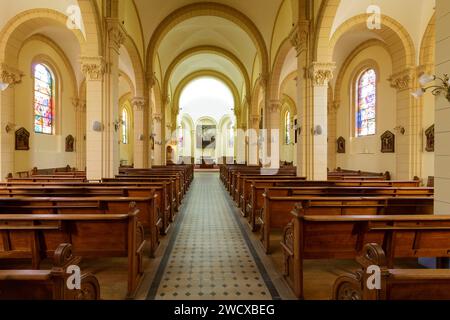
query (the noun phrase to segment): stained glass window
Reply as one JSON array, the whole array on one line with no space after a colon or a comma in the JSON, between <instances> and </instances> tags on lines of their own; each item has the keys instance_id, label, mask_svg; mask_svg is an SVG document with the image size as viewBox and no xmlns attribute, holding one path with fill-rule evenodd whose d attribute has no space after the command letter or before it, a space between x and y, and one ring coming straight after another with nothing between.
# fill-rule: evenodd
<instances>
[{"instance_id":1,"label":"stained glass window","mask_svg":"<svg viewBox=\"0 0 450 320\"><path fill-rule=\"evenodd\" d=\"M54 80L52 75L48 68L42 64L37 64L34 69L34 127L35 133L48 134L53 134L54 100Z\"/></svg>"},{"instance_id":2,"label":"stained glass window","mask_svg":"<svg viewBox=\"0 0 450 320\"><path fill-rule=\"evenodd\" d=\"M128 114L127 110L124 108L123 107L122 114L122 143L124 144L128 144L128 133L129 129Z\"/></svg>"},{"instance_id":3,"label":"stained glass window","mask_svg":"<svg viewBox=\"0 0 450 320\"><path fill-rule=\"evenodd\" d=\"M364 136L371 135L375 134L376 128L376 80L377 76L374 69L369 69L362 74L359 79L357 85L357 102L356 125L356 135L359 137Z\"/></svg>"},{"instance_id":4,"label":"stained glass window","mask_svg":"<svg viewBox=\"0 0 450 320\"><path fill-rule=\"evenodd\" d=\"M285 120L284 118L285 126L285 144L290 144L291 142L291 128L290 113L288 110L285 114Z\"/></svg>"}]
</instances>

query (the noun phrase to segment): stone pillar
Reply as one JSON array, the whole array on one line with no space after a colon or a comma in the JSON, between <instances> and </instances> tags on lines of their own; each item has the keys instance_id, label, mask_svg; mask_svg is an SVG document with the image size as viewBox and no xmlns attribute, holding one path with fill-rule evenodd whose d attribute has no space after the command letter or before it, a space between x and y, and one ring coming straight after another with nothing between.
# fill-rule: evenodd
<instances>
[{"instance_id":1,"label":"stone pillar","mask_svg":"<svg viewBox=\"0 0 450 320\"><path fill-rule=\"evenodd\" d=\"M87 125L86 160L88 179L97 180L106 177L113 177L118 173L119 163L119 136L118 132L119 114L118 108L119 80L119 50L121 45L125 39L125 32L122 25L118 19L111 18L107 18L107 26L108 36L106 39L106 58L100 57L81 57L82 70L86 77ZM93 124L95 122L100 123L100 128L94 131Z\"/></svg>"},{"instance_id":2,"label":"stone pillar","mask_svg":"<svg viewBox=\"0 0 450 320\"><path fill-rule=\"evenodd\" d=\"M238 127L235 141L236 151L236 159L237 163L242 164L246 162L246 146L245 142L246 138L246 127L241 125L242 126Z\"/></svg>"},{"instance_id":3,"label":"stone pillar","mask_svg":"<svg viewBox=\"0 0 450 320\"><path fill-rule=\"evenodd\" d=\"M337 147L337 111L339 107L339 103L331 99L329 94L328 101L328 167L331 171L336 168L337 157L336 156L337 150L336 145Z\"/></svg>"},{"instance_id":4,"label":"stone pillar","mask_svg":"<svg viewBox=\"0 0 450 320\"><path fill-rule=\"evenodd\" d=\"M0 65L0 83L9 85L4 91L0 91L0 147L0 179L3 180L7 177L9 173L14 173L14 161L15 139L15 130L17 130L14 125L15 117L15 91L14 86L20 83L23 75L20 71L10 67L2 63Z\"/></svg>"},{"instance_id":5,"label":"stone pillar","mask_svg":"<svg viewBox=\"0 0 450 320\"><path fill-rule=\"evenodd\" d=\"M271 100L269 103L269 113L270 135L268 138L268 144L270 148L270 168L280 168L280 131L281 125L280 120L281 104L281 100Z\"/></svg>"},{"instance_id":6,"label":"stone pillar","mask_svg":"<svg viewBox=\"0 0 450 320\"><path fill-rule=\"evenodd\" d=\"M248 165L258 165L259 163L258 137L259 131L260 116L256 115L252 115L250 118L250 125L249 129L247 133L248 139Z\"/></svg>"},{"instance_id":7,"label":"stone pillar","mask_svg":"<svg viewBox=\"0 0 450 320\"><path fill-rule=\"evenodd\" d=\"M76 125L75 140L76 162L76 168L79 170L85 170L86 166L86 101L76 98L72 100L72 101L75 112L75 119Z\"/></svg>"},{"instance_id":8,"label":"stone pillar","mask_svg":"<svg viewBox=\"0 0 450 320\"><path fill-rule=\"evenodd\" d=\"M297 127L298 125L297 136L296 154L297 164L297 176L303 176L312 179L312 175L310 163L312 162L312 150L307 150L312 144L312 138L311 131L306 129L311 128L311 123L312 119L310 115L311 111L308 107L311 103L311 96L308 92L310 79L307 76L307 69L308 71L310 57L309 56L309 36L310 22L307 20L300 20L293 28L289 36L292 44L296 50L297 54L297 63L298 67L297 74L297 99L296 103L297 107Z\"/></svg>"},{"instance_id":9,"label":"stone pillar","mask_svg":"<svg viewBox=\"0 0 450 320\"><path fill-rule=\"evenodd\" d=\"M153 164L156 165L162 165L162 153L161 153L163 141L162 134L161 136L162 130L162 118L161 114L154 113L153 118L153 126L154 142L153 159L154 157Z\"/></svg>"},{"instance_id":10,"label":"stone pillar","mask_svg":"<svg viewBox=\"0 0 450 320\"><path fill-rule=\"evenodd\" d=\"M310 111L310 119L309 123L311 127L308 124L305 129L309 132L311 132L312 138L308 143L313 143L306 146L312 153L312 161L309 166L311 174L310 178L314 180L327 180L328 140L328 85L333 76L333 71L335 67L335 64L330 62L314 62L310 68L310 74L312 89L312 105L309 105Z\"/></svg>"},{"instance_id":11,"label":"stone pillar","mask_svg":"<svg viewBox=\"0 0 450 320\"><path fill-rule=\"evenodd\" d=\"M195 156L196 136L195 137L196 132L194 128L190 133L191 135L191 158L193 158L194 160L192 164L195 164Z\"/></svg>"},{"instance_id":12,"label":"stone pillar","mask_svg":"<svg viewBox=\"0 0 450 320\"><path fill-rule=\"evenodd\" d=\"M396 99L396 118L397 128L393 128L396 139L396 171L395 179L406 180L413 179L414 176L421 177L421 164L422 158L421 156L422 142L421 132L422 122L421 112L419 108L419 101L414 98L410 93L415 89L416 77L416 68L408 68L403 71L393 75L390 77L391 87L397 90Z\"/></svg>"},{"instance_id":13,"label":"stone pillar","mask_svg":"<svg viewBox=\"0 0 450 320\"><path fill-rule=\"evenodd\" d=\"M141 97L134 97L131 102L133 106L134 120L134 168L147 168L146 153L147 155L147 136L145 133L145 111L147 103L146 99Z\"/></svg>"},{"instance_id":14,"label":"stone pillar","mask_svg":"<svg viewBox=\"0 0 450 320\"><path fill-rule=\"evenodd\" d=\"M450 118L450 102L442 95L436 97L435 114L435 182L435 199L434 208L435 214L444 215L450 213L450 170L448 169L450 158L450 123L448 119ZM449 73L450 67L450 62L448 59L448 53L450 49L450 44L448 40L450 37L450 30L448 26L450 23L450 3L446 0L436 0L436 75L441 77L445 74Z\"/></svg>"}]
</instances>

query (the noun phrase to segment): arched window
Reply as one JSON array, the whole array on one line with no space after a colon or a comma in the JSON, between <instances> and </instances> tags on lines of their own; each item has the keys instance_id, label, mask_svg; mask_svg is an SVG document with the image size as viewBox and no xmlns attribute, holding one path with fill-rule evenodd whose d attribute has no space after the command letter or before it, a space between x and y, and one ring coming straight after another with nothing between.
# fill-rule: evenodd
<instances>
[{"instance_id":1,"label":"arched window","mask_svg":"<svg viewBox=\"0 0 450 320\"><path fill-rule=\"evenodd\" d=\"M35 133L46 134L53 134L54 122L54 77L48 68L42 64L37 64L34 68L34 129Z\"/></svg>"},{"instance_id":2,"label":"arched window","mask_svg":"<svg viewBox=\"0 0 450 320\"><path fill-rule=\"evenodd\" d=\"M356 103L357 101L356 124L356 136L358 137L372 135L376 134L376 86L377 76L374 69L369 69L362 73L357 82L357 96Z\"/></svg>"},{"instance_id":3,"label":"arched window","mask_svg":"<svg viewBox=\"0 0 450 320\"><path fill-rule=\"evenodd\" d=\"M285 144L290 144L291 142L291 121L290 112L288 111L286 111L284 120L285 136Z\"/></svg>"},{"instance_id":4,"label":"arched window","mask_svg":"<svg viewBox=\"0 0 450 320\"><path fill-rule=\"evenodd\" d=\"M123 108L122 111L122 144L128 144L129 142L129 125L128 112L126 108Z\"/></svg>"}]
</instances>

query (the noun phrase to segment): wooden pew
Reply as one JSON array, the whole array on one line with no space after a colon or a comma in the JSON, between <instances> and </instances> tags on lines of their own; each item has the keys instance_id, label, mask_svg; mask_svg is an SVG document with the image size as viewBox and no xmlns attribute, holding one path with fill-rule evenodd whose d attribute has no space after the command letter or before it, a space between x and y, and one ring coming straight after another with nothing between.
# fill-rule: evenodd
<instances>
[{"instance_id":1,"label":"wooden pew","mask_svg":"<svg viewBox=\"0 0 450 320\"><path fill-rule=\"evenodd\" d=\"M127 294L130 298L134 296L143 278L144 273L143 266L143 253L145 244L144 229L137 217L139 211L132 204L130 210L127 214L0 214L0 259L32 259L34 267L38 270L41 259L53 257L60 243L71 243L75 255L87 258L128 257L128 285Z\"/></svg>"},{"instance_id":2,"label":"wooden pew","mask_svg":"<svg viewBox=\"0 0 450 320\"><path fill-rule=\"evenodd\" d=\"M281 244L284 255L284 276L298 298L303 298L303 262L307 259L353 259L362 253L364 243L383 243L383 249L386 253L387 266L392 269L395 258L414 258L427 257L446 258L450 257L450 216L427 215L377 216L370 215L340 216L325 216L305 215L301 209L292 211L293 220L284 228Z\"/></svg>"},{"instance_id":3,"label":"wooden pew","mask_svg":"<svg viewBox=\"0 0 450 320\"><path fill-rule=\"evenodd\" d=\"M60 176L40 177L38 176L34 177L32 176L28 178L8 178L7 181L10 182L36 182L40 183L53 182L85 182L87 178L83 177L68 177Z\"/></svg>"},{"instance_id":4,"label":"wooden pew","mask_svg":"<svg viewBox=\"0 0 450 320\"><path fill-rule=\"evenodd\" d=\"M268 194L264 194L265 201L263 210L262 210L257 222L260 226L261 240L266 253L271 253L271 235L272 231L277 229L281 231L292 218L291 212L295 206L295 210L301 210L305 216L314 215L378 215L391 215L414 214L418 215L433 214L433 207L434 199L431 197L409 197L405 198L397 197L318 197L305 196L278 197Z\"/></svg>"},{"instance_id":5,"label":"wooden pew","mask_svg":"<svg viewBox=\"0 0 450 320\"><path fill-rule=\"evenodd\" d=\"M63 197L56 198L46 197L41 198L35 197L0 198L0 217L6 214L25 214L32 215L51 214L55 215L64 214L74 214L83 215L98 214L102 215L115 214L120 214L124 212L128 212L130 203L133 203L133 208L137 208L136 212L139 221L145 229L150 240L150 257L154 257L155 252L159 244L159 233L162 223L162 218L157 216L155 208L155 196L154 192L152 197L127 197L123 198L117 197L91 197L87 198Z\"/></svg>"},{"instance_id":6,"label":"wooden pew","mask_svg":"<svg viewBox=\"0 0 450 320\"><path fill-rule=\"evenodd\" d=\"M332 297L333 300L450 300L450 269L388 269L386 255L381 246L377 244L373 243L365 245L360 256L355 259L361 266L362 270L350 275L341 276L334 282ZM367 285L370 276L373 272L367 268L377 266L381 272L381 281L379 289L370 289Z\"/></svg>"},{"instance_id":7,"label":"wooden pew","mask_svg":"<svg viewBox=\"0 0 450 320\"><path fill-rule=\"evenodd\" d=\"M55 251L53 259L53 267L49 270L0 270L0 300L100 300L100 287L97 278L91 274L81 274L81 284L80 289L69 290L67 284L67 280L70 275L66 271L69 266L79 264L80 259L74 256L72 252L72 246L69 244L60 244Z\"/></svg>"},{"instance_id":8,"label":"wooden pew","mask_svg":"<svg viewBox=\"0 0 450 320\"><path fill-rule=\"evenodd\" d=\"M256 218L257 215L263 207L264 201L263 194L267 188L271 189L279 190L279 195L291 196L296 194L300 195L309 194L322 194L321 187L324 191L328 188L341 188L342 192L338 190L331 192L326 192L326 194L337 195L352 195L359 196L363 195L366 196L377 195L381 193L388 195L392 188L398 189L402 188L404 195L410 194L416 196L432 196L434 193L433 189L418 189L416 181L409 181L410 187L394 187L384 186L384 183L380 182L380 186L373 186L374 182L356 181L351 183L339 181L304 181L298 180L252 180L248 182L251 186L249 198L245 203L246 213L244 214L248 217L249 225L253 231L257 231ZM407 185L409 182L398 182L390 181L388 185ZM359 189L347 189L348 188L361 188ZM348 185L354 184L353 187ZM292 193L288 192L292 189Z\"/></svg>"},{"instance_id":9,"label":"wooden pew","mask_svg":"<svg viewBox=\"0 0 450 320\"><path fill-rule=\"evenodd\" d=\"M143 186L108 185L95 183L72 186L60 185L52 185L36 186L32 185L18 186L5 186L0 184L0 197L80 197L97 197L101 196L112 197L152 197L154 192L157 196L155 199L155 207L157 212L156 216L162 219L160 234L166 234L174 217L175 212L172 210L167 189L168 187L166 182L161 183L154 183Z\"/></svg>"}]
</instances>

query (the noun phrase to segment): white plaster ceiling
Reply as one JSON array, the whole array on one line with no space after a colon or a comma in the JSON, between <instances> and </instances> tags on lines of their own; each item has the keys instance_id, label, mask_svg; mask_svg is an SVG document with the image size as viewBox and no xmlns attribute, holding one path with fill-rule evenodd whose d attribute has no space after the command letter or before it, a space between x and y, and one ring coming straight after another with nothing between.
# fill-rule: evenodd
<instances>
[{"instance_id":1,"label":"white plaster ceiling","mask_svg":"<svg viewBox=\"0 0 450 320\"><path fill-rule=\"evenodd\" d=\"M185 21L174 27L163 39L158 51L163 72L165 72L172 61L180 54L186 50L198 46L210 45L219 47L227 50L239 58L246 67L248 73L250 73L256 51L256 49L250 37L237 25L222 18L207 16L193 18Z\"/></svg>"},{"instance_id":2,"label":"white plaster ceiling","mask_svg":"<svg viewBox=\"0 0 450 320\"><path fill-rule=\"evenodd\" d=\"M4 27L8 21L21 12L33 9L40 8L52 9L60 12L66 15L72 11L67 10L72 6L78 6L78 0L16 0L12 1L2 0L0 3L0 29ZM84 34L84 27L82 22L81 28Z\"/></svg>"},{"instance_id":3,"label":"white plaster ceiling","mask_svg":"<svg viewBox=\"0 0 450 320\"><path fill-rule=\"evenodd\" d=\"M297 70L298 62L297 56L297 52L295 48L292 48L287 55L283 66L281 71L280 78L280 82L282 82L288 75Z\"/></svg>"},{"instance_id":4,"label":"white plaster ceiling","mask_svg":"<svg viewBox=\"0 0 450 320\"><path fill-rule=\"evenodd\" d=\"M390 17L401 23L410 35L418 52L424 34L428 24L434 12L435 4L435 0L341 0L340 4L338 8L332 28L331 35L336 31L339 26L347 20L354 16L366 13L369 6L372 5L377 5L381 10L381 14Z\"/></svg>"},{"instance_id":5,"label":"white plaster ceiling","mask_svg":"<svg viewBox=\"0 0 450 320\"><path fill-rule=\"evenodd\" d=\"M172 12L182 7L193 3L212 2L223 4L234 8L241 12L250 18L260 31L265 39L266 45L270 44L271 40L272 32L278 10L283 0L195 0L134 0L138 10L143 26L144 35L146 44L148 44L154 31L161 22Z\"/></svg>"},{"instance_id":6,"label":"white plaster ceiling","mask_svg":"<svg viewBox=\"0 0 450 320\"><path fill-rule=\"evenodd\" d=\"M235 84L238 90L243 87L244 80L240 71L232 62L225 58L212 53L200 53L190 57L180 63L174 71L170 80L171 87L175 89L182 80L187 76L199 70L213 70L225 74Z\"/></svg>"}]
</instances>

